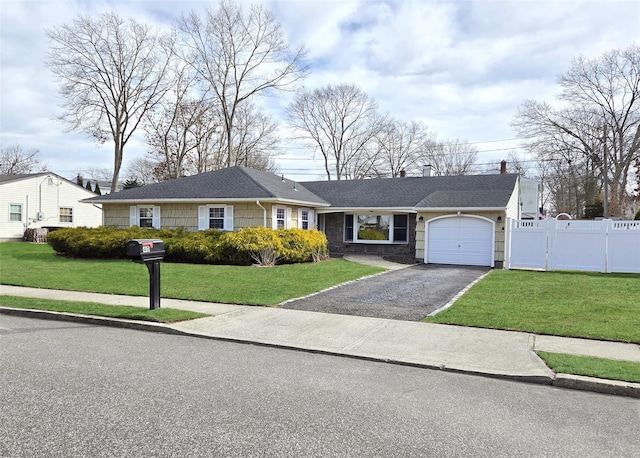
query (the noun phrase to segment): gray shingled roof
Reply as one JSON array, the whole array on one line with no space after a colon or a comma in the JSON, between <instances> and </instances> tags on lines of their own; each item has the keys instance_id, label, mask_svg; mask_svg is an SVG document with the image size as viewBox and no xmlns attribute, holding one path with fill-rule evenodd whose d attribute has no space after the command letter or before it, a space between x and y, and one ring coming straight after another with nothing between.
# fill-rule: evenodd
<instances>
[{"instance_id":1,"label":"gray shingled roof","mask_svg":"<svg viewBox=\"0 0 640 458\"><path fill-rule=\"evenodd\" d=\"M93 202L148 202L168 200L226 200L258 199L303 202L314 205L344 208L505 208L512 194L518 176L513 174L434 177L416 177L304 182L296 183L272 173L238 166L126 190L89 199Z\"/></svg>"},{"instance_id":2,"label":"gray shingled roof","mask_svg":"<svg viewBox=\"0 0 640 458\"><path fill-rule=\"evenodd\" d=\"M303 186L330 203L332 207L343 208L500 208L506 207L515 187L517 175L513 174L434 177L419 177L311 182L302 182Z\"/></svg>"},{"instance_id":3,"label":"gray shingled roof","mask_svg":"<svg viewBox=\"0 0 640 458\"><path fill-rule=\"evenodd\" d=\"M326 206L327 202L292 180L285 179L272 173L236 166L229 168L223 169L159 183L151 184L89 199L87 201L105 203L124 201L129 201L149 202L167 200L221 200L264 199L303 202L320 206Z\"/></svg>"}]
</instances>

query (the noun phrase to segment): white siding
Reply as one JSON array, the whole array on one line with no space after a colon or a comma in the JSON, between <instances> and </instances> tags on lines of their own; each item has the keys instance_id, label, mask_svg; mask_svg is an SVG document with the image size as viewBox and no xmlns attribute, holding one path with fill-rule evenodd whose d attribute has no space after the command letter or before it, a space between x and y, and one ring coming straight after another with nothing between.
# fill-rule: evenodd
<instances>
[{"instance_id":1,"label":"white siding","mask_svg":"<svg viewBox=\"0 0 640 458\"><path fill-rule=\"evenodd\" d=\"M80 202L81 200L95 196L95 194L77 185L54 174L48 174L23 178L0 183L0 239L22 239L25 228L54 227L77 227L81 226L96 227L102 225L102 212L99 205ZM9 204L21 204L23 217L21 222L9 222ZM73 222L60 222L60 207L72 208L73 214ZM38 213L42 213L42 218L38 220Z\"/></svg>"},{"instance_id":2,"label":"white siding","mask_svg":"<svg viewBox=\"0 0 640 458\"><path fill-rule=\"evenodd\" d=\"M520 192L519 189L519 180L517 180L512 194L507 205L506 214L506 218L518 219L520 218L519 197Z\"/></svg>"}]
</instances>

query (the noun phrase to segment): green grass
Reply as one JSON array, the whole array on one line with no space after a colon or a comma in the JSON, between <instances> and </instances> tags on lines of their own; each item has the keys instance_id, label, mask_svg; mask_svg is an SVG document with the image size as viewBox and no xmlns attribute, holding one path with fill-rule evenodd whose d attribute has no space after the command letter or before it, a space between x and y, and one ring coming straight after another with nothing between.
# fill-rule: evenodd
<instances>
[{"instance_id":1,"label":"green grass","mask_svg":"<svg viewBox=\"0 0 640 458\"><path fill-rule=\"evenodd\" d=\"M562 354L539 351L538 354L555 373L560 373L580 375L631 382L640 383L640 363L635 362L621 361L582 356Z\"/></svg>"},{"instance_id":2,"label":"green grass","mask_svg":"<svg viewBox=\"0 0 640 458\"><path fill-rule=\"evenodd\" d=\"M212 302L260 305L275 305L285 300L306 295L340 283L383 271L384 269L334 259L325 262L285 265L268 268L161 263L161 297ZM0 243L0 283L9 285L142 296L149 295L149 275L145 266L125 260L86 260L70 259L59 256L47 245L16 242Z\"/></svg>"},{"instance_id":3,"label":"green grass","mask_svg":"<svg viewBox=\"0 0 640 458\"><path fill-rule=\"evenodd\" d=\"M19 308L43 310L88 315L93 315L133 320L139 320L166 323L172 323L187 320L205 317L210 315L189 311L178 310L169 308L161 308L153 310L138 307L124 306L116 306L100 304L89 302L81 302L50 300L1 295L0 298L0 306Z\"/></svg>"},{"instance_id":4,"label":"green grass","mask_svg":"<svg viewBox=\"0 0 640 458\"><path fill-rule=\"evenodd\" d=\"M426 318L425 321L470 326L522 331L543 334L640 343L640 274L607 274L580 272L544 272L495 270L461 297L453 306L433 317Z\"/></svg>"}]
</instances>

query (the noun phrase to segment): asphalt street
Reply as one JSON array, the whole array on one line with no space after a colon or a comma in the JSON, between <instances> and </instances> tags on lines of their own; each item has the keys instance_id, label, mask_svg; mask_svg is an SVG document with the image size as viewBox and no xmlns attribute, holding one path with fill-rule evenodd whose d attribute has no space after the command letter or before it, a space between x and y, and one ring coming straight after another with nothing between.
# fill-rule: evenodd
<instances>
[{"instance_id":1,"label":"asphalt street","mask_svg":"<svg viewBox=\"0 0 640 458\"><path fill-rule=\"evenodd\" d=\"M357 280L341 286L283 304L282 308L310 311L412 321L419 321L448 302L468 285L489 271L487 267L437 265L432 264L420 264L403 269L392 270L370 277Z\"/></svg>"},{"instance_id":2,"label":"asphalt street","mask_svg":"<svg viewBox=\"0 0 640 458\"><path fill-rule=\"evenodd\" d=\"M0 456L244 456L495 456L632 457L640 451L640 400L605 395L298 351L123 329L0 315Z\"/></svg>"}]
</instances>

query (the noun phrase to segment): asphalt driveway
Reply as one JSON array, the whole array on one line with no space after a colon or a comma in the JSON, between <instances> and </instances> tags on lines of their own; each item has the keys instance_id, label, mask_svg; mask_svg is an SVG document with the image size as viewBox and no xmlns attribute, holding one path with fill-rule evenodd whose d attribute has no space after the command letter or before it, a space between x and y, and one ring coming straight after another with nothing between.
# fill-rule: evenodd
<instances>
[{"instance_id":1,"label":"asphalt driveway","mask_svg":"<svg viewBox=\"0 0 640 458\"><path fill-rule=\"evenodd\" d=\"M397 270L391 270L375 276L362 279L324 291L306 298L299 299L283 304L281 308L300 310L383 318L410 321L419 321L448 302L468 285L489 271L488 267L438 265L428 264L420 264Z\"/></svg>"}]
</instances>

